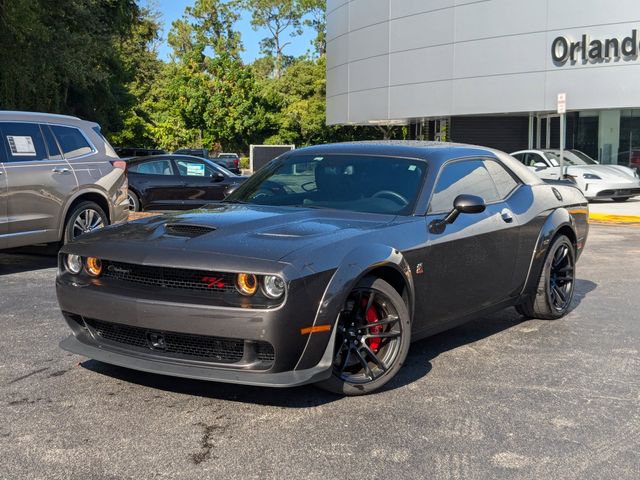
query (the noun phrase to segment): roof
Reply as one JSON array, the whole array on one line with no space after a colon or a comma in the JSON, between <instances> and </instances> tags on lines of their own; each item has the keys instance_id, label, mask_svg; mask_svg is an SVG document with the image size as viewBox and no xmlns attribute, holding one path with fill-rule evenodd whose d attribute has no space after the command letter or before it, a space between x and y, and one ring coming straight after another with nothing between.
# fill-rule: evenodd
<instances>
[{"instance_id":1,"label":"roof","mask_svg":"<svg viewBox=\"0 0 640 480\"><path fill-rule=\"evenodd\" d=\"M88 122L77 117L66 115L37 112L13 111L0 111L0 120L7 121L17 121L53 123L64 123L73 125L77 125L81 123L88 123L93 124L93 122Z\"/></svg>"},{"instance_id":2,"label":"roof","mask_svg":"<svg viewBox=\"0 0 640 480\"><path fill-rule=\"evenodd\" d=\"M483 156L496 157L498 152L490 148L463 144L426 141L401 141L392 140L388 141L371 141L351 142L320 145L293 150L290 154L309 154L334 153L353 154L357 153L370 155L397 156L428 160L432 162L443 162L452 158L471 156Z\"/></svg>"}]
</instances>

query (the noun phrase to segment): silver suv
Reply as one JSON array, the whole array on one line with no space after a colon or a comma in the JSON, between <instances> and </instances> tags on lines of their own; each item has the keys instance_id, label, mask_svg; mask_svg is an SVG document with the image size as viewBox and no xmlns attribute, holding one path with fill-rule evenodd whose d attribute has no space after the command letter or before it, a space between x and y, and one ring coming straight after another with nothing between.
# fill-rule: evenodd
<instances>
[{"instance_id":1,"label":"silver suv","mask_svg":"<svg viewBox=\"0 0 640 480\"><path fill-rule=\"evenodd\" d=\"M102 135L98 124L67 116L36 113L0 111L0 249L45 243L67 242L82 234L104 226L126 220L128 211L127 182L124 163Z\"/></svg>"}]
</instances>

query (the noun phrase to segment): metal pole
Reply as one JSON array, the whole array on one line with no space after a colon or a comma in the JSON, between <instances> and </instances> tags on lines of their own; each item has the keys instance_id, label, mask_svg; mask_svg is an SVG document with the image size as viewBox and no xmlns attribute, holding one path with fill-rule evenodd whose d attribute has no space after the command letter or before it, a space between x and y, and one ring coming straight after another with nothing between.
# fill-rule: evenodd
<instances>
[{"instance_id":1,"label":"metal pole","mask_svg":"<svg viewBox=\"0 0 640 480\"><path fill-rule=\"evenodd\" d=\"M565 114L561 114L560 117L560 179L565 179L564 166L564 161L565 139Z\"/></svg>"}]
</instances>

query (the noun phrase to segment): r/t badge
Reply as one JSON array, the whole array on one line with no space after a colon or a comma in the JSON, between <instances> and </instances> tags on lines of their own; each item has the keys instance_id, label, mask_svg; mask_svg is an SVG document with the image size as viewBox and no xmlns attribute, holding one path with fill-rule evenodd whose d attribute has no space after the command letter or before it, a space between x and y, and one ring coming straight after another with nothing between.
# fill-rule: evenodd
<instances>
[{"instance_id":1,"label":"r/t badge","mask_svg":"<svg viewBox=\"0 0 640 480\"><path fill-rule=\"evenodd\" d=\"M416 267L416 275L421 275L425 272L424 271L423 263L418 263Z\"/></svg>"}]
</instances>

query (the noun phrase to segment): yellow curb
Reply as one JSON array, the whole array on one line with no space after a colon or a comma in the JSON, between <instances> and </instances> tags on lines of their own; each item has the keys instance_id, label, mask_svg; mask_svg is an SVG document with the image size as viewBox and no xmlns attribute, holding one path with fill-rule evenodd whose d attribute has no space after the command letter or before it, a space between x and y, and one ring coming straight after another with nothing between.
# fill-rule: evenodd
<instances>
[{"instance_id":1,"label":"yellow curb","mask_svg":"<svg viewBox=\"0 0 640 480\"><path fill-rule=\"evenodd\" d=\"M636 224L640 225L640 216L622 215L617 215L594 213L589 213L589 219L590 223L622 224Z\"/></svg>"}]
</instances>

